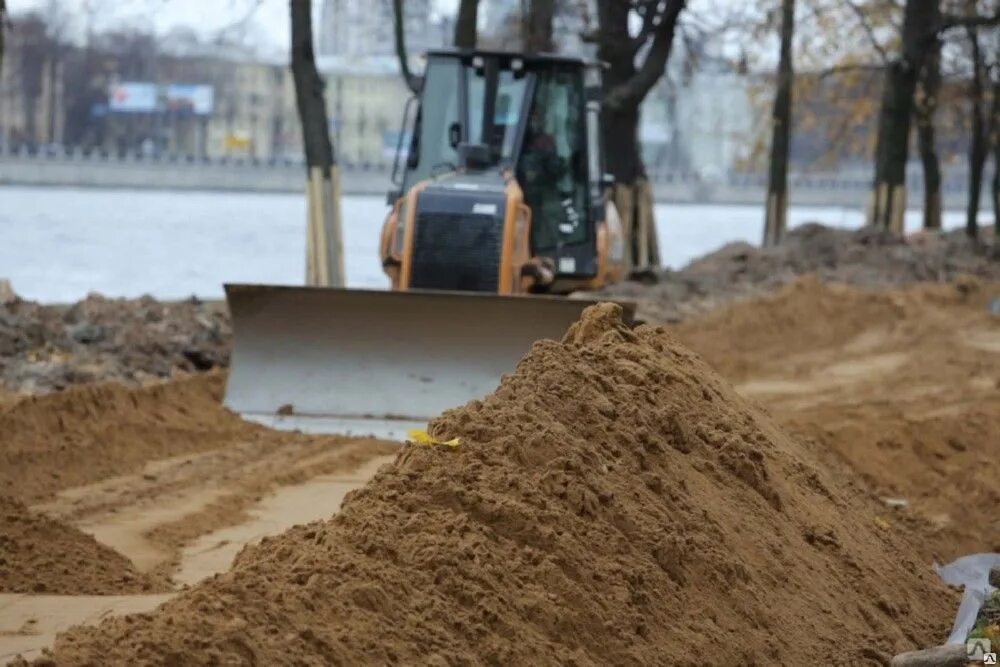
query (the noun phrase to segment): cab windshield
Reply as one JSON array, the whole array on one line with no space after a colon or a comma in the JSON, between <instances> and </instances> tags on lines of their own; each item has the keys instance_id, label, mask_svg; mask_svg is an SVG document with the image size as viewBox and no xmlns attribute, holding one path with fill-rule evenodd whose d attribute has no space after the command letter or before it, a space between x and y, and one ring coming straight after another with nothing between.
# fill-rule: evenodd
<instances>
[{"instance_id":1,"label":"cab windshield","mask_svg":"<svg viewBox=\"0 0 1000 667\"><path fill-rule=\"evenodd\" d=\"M456 169L458 164L457 146L463 142L487 145L496 163L514 160L517 146L517 131L525 102L527 77L510 69L498 69L494 87L489 85L486 67L474 58L431 56L428 61L421 97L421 104L404 177L403 192L419 181Z\"/></svg>"}]
</instances>

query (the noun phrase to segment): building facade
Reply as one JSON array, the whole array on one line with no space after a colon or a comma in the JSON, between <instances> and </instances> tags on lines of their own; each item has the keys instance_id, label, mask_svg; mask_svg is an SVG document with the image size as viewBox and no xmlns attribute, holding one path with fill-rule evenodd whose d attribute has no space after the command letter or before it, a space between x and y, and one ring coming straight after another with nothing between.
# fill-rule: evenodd
<instances>
[{"instance_id":1,"label":"building facade","mask_svg":"<svg viewBox=\"0 0 1000 667\"><path fill-rule=\"evenodd\" d=\"M321 6L317 34L317 52L322 57L358 58L368 56L389 56L395 53L393 28L394 22L391 0L370 0L366 3L355 0L324 0ZM421 53L427 50L441 47L446 41L445 31L450 23L433 19L431 0L407 0L403 4L407 50L411 53Z\"/></svg>"},{"instance_id":2,"label":"building facade","mask_svg":"<svg viewBox=\"0 0 1000 667\"><path fill-rule=\"evenodd\" d=\"M346 165L367 166L386 166L391 164L397 147L405 103L411 94L402 79L395 56L361 58L329 57L320 59L318 66L326 82L326 100L331 129L339 160Z\"/></svg>"}]
</instances>

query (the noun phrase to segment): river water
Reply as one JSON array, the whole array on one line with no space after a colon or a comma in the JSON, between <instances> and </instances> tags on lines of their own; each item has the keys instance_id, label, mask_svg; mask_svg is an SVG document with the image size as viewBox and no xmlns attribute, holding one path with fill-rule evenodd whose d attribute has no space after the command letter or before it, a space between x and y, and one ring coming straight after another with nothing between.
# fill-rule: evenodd
<instances>
[{"instance_id":1,"label":"river water","mask_svg":"<svg viewBox=\"0 0 1000 667\"><path fill-rule=\"evenodd\" d=\"M71 302L93 291L107 295L132 297L149 294L159 298L220 298L224 281L301 284L304 273L305 239L305 197L291 194L52 188L0 187L0 278L7 278L22 297L45 302ZM763 212L756 206L659 204L656 211L662 258L668 266L678 267L730 240L759 241ZM381 197L345 196L342 202L347 281L350 287L386 288L377 255L378 232L387 209ZM845 227L858 227L864 219L860 209L791 207L790 226L810 221ZM953 212L945 215L945 227L959 226L962 215ZM907 228L919 227L919 212L908 214Z\"/></svg>"}]
</instances>

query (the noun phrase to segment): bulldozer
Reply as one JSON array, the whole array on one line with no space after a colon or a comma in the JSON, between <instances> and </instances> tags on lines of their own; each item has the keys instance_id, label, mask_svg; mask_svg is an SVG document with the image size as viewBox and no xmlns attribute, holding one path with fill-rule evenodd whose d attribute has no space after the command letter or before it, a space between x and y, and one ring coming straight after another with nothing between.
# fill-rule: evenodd
<instances>
[{"instance_id":1,"label":"bulldozer","mask_svg":"<svg viewBox=\"0 0 1000 667\"><path fill-rule=\"evenodd\" d=\"M608 193L611 182L604 172L600 136L601 64L579 58L474 50L429 51L420 93L406 103L387 202L391 208L380 232L379 254L391 291L258 285L225 285L235 335L225 402L234 411L274 427L398 438L447 409L486 395L539 338L558 338L593 300L564 296L621 281L626 271L621 223ZM634 311L633 304L623 303L628 318Z\"/></svg>"}]
</instances>

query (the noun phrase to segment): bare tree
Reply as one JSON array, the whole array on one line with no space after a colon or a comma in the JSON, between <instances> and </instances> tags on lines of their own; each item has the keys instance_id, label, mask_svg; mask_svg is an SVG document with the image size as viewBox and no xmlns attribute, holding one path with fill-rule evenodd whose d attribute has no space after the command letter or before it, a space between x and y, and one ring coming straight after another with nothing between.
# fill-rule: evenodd
<instances>
[{"instance_id":1,"label":"bare tree","mask_svg":"<svg viewBox=\"0 0 1000 667\"><path fill-rule=\"evenodd\" d=\"M477 32L478 10L479 0L460 0L457 19L455 24L454 45L459 48L471 49L476 47L477 39Z\"/></svg>"},{"instance_id":2,"label":"bare tree","mask_svg":"<svg viewBox=\"0 0 1000 667\"><path fill-rule=\"evenodd\" d=\"M921 159L924 181L923 228L929 230L941 229L942 223L942 204L940 159L937 149L935 118L938 106L941 86L941 43L935 40L931 51L928 55L920 78L914 108L916 123L918 151Z\"/></svg>"},{"instance_id":3,"label":"bare tree","mask_svg":"<svg viewBox=\"0 0 1000 667\"><path fill-rule=\"evenodd\" d=\"M7 15L6 0L0 0L0 74L2 74L3 60L5 45L4 37L7 25Z\"/></svg>"},{"instance_id":4,"label":"bare tree","mask_svg":"<svg viewBox=\"0 0 1000 667\"><path fill-rule=\"evenodd\" d=\"M403 5L403 0L393 0L394 36L395 49L403 78L408 88L415 94L419 92L422 83L421 78L411 71L406 47L405 24L405 15Z\"/></svg>"},{"instance_id":5,"label":"bare tree","mask_svg":"<svg viewBox=\"0 0 1000 667\"><path fill-rule=\"evenodd\" d=\"M769 173L768 193L766 203L763 246L772 246L778 244L782 239L786 227L787 209L787 177L791 134L793 89L794 77L792 50L795 16L795 0L781 0L780 49L779 62L772 118L772 138Z\"/></svg>"},{"instance_id":6,"label":"bare tree","mask_svg":"<svg viewBox=\"0 0 1000 667\"><path fill-rule=\"evenodd\" d=\"M1000 53L995 42L994 47L994 61L991 70L992 79L991 83L992 97L990 120L990 142L993 154L993 172L991 193L995 218L994 225L994 237L993 246L994 258L1000 260Z\"/></svg>"},{"instance_id":7,"label":"bare tree","mask_svg":"<svg viewBox=\"0 0 1000 667\"><path fill-rule=\"evenodd\" d=\"M614 198L621 218L630 260L631 273L655 271L660 262L653 215L652 196L641 155L638 135L641 103L663 75L672 49L679 18L686 5L686 0L597 0L598 28L584 35L585 39L597 43L597 58L609 64L603 78L604 96L602 121L605 146L609 147L606 156L606 168L615 179ZM630 24L633 20L640 25L635 35L630 33Z\"/></svg>"},{"instance_id":8,"label":"bare tree","mask_svg":"<svg viewBox=\"0 0 1000 667\"><path fill-rule=\"evenodd\" d=\"M1000 15L968 15L942 14L938 0L906 0L899 55L886 68L878 125L875 155L875 176L869 204L868 224L902 232L906 200L905 177L911 121L913 114L917 83L929 54L934 52L936 43L946 31L956 27L996 25L1000 19Z\"/></svg>"},{"instance_id":9,"label":"bare tree","mask_svg":"<svg viewBox=\"0 0 1000 667\"><path fill-rule=\"evenodd\" d=\"M972 68L969 86L969 110L971 118L970 129L968 195L966 214L966 234L973 239L978 238L978 213L982 189L983 173L988 152L987 122L985 117L984 80L986 74L978 29L971 25L967 30L969 42Z\"/></svg>"},{"instance_id":10,"label":"bare tree","mask_svg":"<svg viewBox=\"0 0 1000 667\"><path fill-rule=\"evenodd\" d=\"M324 92L324 82L316 67L313 40L311 0L290 0L291 18L291 68L295 84L297 105L300 119L308 172L307 190L308 200L307 263L306 280L309 285L344 286L344 274L340 209L339 176L329 132Z\"/></svg>"}]
</instances>

